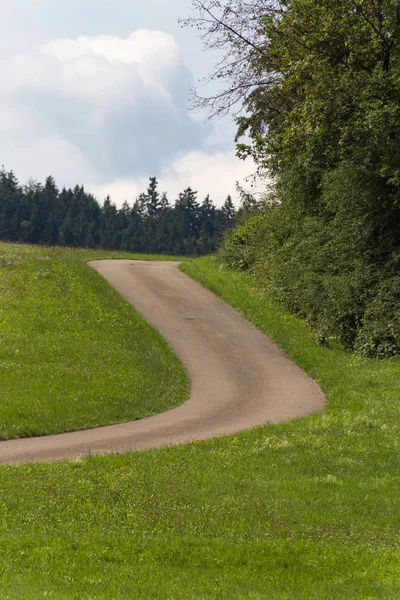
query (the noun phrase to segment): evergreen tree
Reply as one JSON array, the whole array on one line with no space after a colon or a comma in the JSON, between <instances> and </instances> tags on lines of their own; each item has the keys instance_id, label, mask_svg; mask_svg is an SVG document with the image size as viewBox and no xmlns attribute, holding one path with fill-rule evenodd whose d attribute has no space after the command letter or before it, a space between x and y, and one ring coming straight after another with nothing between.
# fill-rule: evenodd
<instances>
[{"instance_id":1,"label":"evergreen tree","mask_svg":"<svg viewBox=\"0 0 400 600\"><path fill-rule=\"evenodd\" d=\"M119 210L108 196L101 207L92 195L87 193L82 185L71 189L63 188L60 192L53 178L49 176L43 185L33 180L21 188L14 174L1 169L0 174L0 239L4 240L53 245L115 249L138 252L184 254L213 253L224 225L221 221L221 210L217 210L208 195L200 207L197 201L197 193L189 187L181 193L174 206L169 205L167 193L159 194L157 178L151 177L146 193L141 193L131 208L126 201Z\"/></svg>"},{"instance_id":2,"label":"evergreen tree","mask_svg":"<svg viewBox=\"0 0 400 600\"><path fill-rule=\"evenodd\" d=\"M232 199L230 195L228 195L221 209L222 214L224 215L225 221L227 227L231 227L234 225L236 217L236 212Z\"/></svg>"},{"instance_id":3,"label":"evergreen tree","mask_svg":"<svg viewBox=\"0 0 400 600\"><path fill-rule=\"evenodd\" d=\"M127 216L127 227L122 234L121 249L128 251L137 252L145 251L145 247L143 243L143 218L141 214L137 209L137 203L136 201Z\"/></svg>"},{"instance_id":4,"label":"evergreen tree","mask_svg":"<svg viewBox=\"0 0 400 600\"><path fill-rule=\"evenodd\" d=\"M59 206L59 191L53 178L50 175L46 180L45 185L42 191L43 203L43 213L44 211L43 220L44 224L41 237L41 242L47 245L56 245L58 241L59 227L58 228Z\"/></svg>"},{"instance_id":5,"label":"evergreen tree","mask_svg":"<svg viewBox=\"0 0 400 600\"><path fill-rule=\"evenodd\" d=\"M216 230L218 219L218 215L217 210L209 195L207 195L200 207L199 214L199 236L198 251L203 254L207 254L216 250Z\"/></svg>"},{"instance_id":6,"label":"evergreen tree","mask_svg":"<svg viewBox=\"0 0 400 600\"><path fill-rule=\"evenodd\" d=\"M28 216L23 210L22 192L17 179L12 171L6 172L3 167L0 173L0 239L11 241L18 241L20 234L20 225L22 221L28 221Z\"/></svg>"},{"instance_id":7,"label":"evergreen tree","mask_svg":"<svg viewBox=\"0 0 400 600\"><path fill-rule=\"evenodd\" d=\"M116 249L119 247L120 239L120 233L118 230L118 218L117 209L114 203L112 203L110 196L107 196L103 204L101 212L100 235L99 243L102 248L112 249Z\"/></svg>"},{"instance_id":8,"label":"evergreen tree","mask_svg":"<svg viewBox=\"0 0 400 600\"><path fill-rule=\"evenodd\" d=\"M162 204L162 200L158 191L158 183L156 177L151 177L150 180L146 195L147 197L147 215L151 218L156 217L158 213L161 209Z\"/></svg>"},{"instance_id":9,"label":"evergreen tree","mask_svg":"<svg viewBox=\"0 0 400 600\"><path fill-rule=\"evenodd\" d=\"M60 195L60 205L61 209L60 212L61 216L59 230L59 243L63 246L73 246L75 237L74 232L75 204L75 196L73 190L64 188Z\"/></svg>"},{"instance_id":10,"label":"evergreen tree","mask_svg":"<svg viewBox=\"0 0 400 600\"><path fill-rule=\"evenodd\" d=\"M200 208L197 199L197 192L193 191L190 187L180 193L177 202L176 200L175 210L181 223L183 238L192 238L197 239L199 234L200 214Z\"/></svg>"},{"instance_id":11,"label":"evergreen tree","mask_svg":"<svg viewBox=\"0 0 400 600\"><path fill-rule=\"evenodd\" d=\"M160 206L160 210L162 211L166 211L170 209L170 206L166 191L164 192L161 197Z\"/></svg>"}]
</instances>

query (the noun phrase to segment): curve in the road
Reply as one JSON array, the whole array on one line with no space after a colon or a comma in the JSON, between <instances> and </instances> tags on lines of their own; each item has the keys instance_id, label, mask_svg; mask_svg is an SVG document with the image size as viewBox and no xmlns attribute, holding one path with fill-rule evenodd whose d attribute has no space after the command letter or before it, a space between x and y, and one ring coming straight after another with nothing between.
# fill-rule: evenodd
<instances>
[{"instance_id":1,"label":"curve in the road","mask_svg":"<svg viewBox=\"0 0 400 600\"><path fill-rule=\"evenodd\" d=\"M83 431L43 437L0 442L0 463L14 464L75 458L87 455L138 450L177 444L229 434L267 423L276 423L309 414L323 408L325 400L320 388L303 372L268 338L217 297L177 269L177 263L169 262L122 261L108 260L90 263L104 277L160 331L186 366L191 380L190 398L185 404L161 414L137 421Z\"/></svg>"}]
</instances>

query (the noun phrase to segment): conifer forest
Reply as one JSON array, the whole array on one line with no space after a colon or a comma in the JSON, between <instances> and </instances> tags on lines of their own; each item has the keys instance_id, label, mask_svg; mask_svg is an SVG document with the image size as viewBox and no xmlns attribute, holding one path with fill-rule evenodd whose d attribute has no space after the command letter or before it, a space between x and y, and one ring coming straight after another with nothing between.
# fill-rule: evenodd
<instances>
[{"instance_id":1,"label":"conifer forest","mask_svg":"<svg viewBox=\"0 0 400 600\"><path fill-rule=\"evenodd\" d=\"M236 212L231 197L227 197L222 207L218 209L208 195L201 203L197 198L197 193L189 187L180 193L174 204L170 204L167 194L159 192L157 179L151 176L147 190L139 195L131 206L126 202L118 209L109 196L101 204L80 185L72 189L59 189L51 176L47 178L44 185L34 182L21 186L13 172L2 169L0 173L0 240L53 246L57 245L148 253L159 253L179 255L200 255L214 252L225 231L234 225Z\"/></svg>"}]
</instances>

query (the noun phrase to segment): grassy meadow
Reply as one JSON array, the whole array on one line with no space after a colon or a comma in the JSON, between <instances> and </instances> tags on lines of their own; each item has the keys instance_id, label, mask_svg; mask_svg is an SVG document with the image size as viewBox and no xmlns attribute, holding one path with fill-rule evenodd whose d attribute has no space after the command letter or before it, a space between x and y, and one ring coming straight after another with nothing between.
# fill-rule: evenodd
<instances>
[{"instance_id":1,"label":"grassy meadow","mask_svg":"<svg viewBox=\"0 0 400 600\"><path fill-rule=\"evenodd\" d=\"M114 253L6 244L0 244L0 384L1 388L0 417L0 440L57 433L132 420L160 412L183 402L188 396L189 384L183 366L157 332L93 270L86 265L87 260L133 256Z\"/></svg>"},{"instance_id":2,"label":"grassy meadow","mask_svg":"<svg viewBox=\"0 0 400 600\"><path fill-rule=\"evenodd\" d=\"M269 300L248 276L226 270L209 257L181 265L183 270L210 288L274 338L322 386L329 400L325 412L280 425L269 425L229 437L178 447L58 463L0 468L0 598L21 599L53 598L66 599L172 599L364 600L400 598L400 463L399 432L400 364L397 360L375 361L320 347L305 325ZM122 302L118 318L126 319Z\"/></svg>"}]
</instances>

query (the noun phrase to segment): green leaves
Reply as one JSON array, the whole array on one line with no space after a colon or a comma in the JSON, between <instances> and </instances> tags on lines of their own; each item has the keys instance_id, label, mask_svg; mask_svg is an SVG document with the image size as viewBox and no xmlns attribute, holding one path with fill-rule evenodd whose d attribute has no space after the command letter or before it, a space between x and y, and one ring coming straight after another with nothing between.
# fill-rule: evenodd
<instances>
[{"instance_id":1,"label":"green leaves","mask_svg":"<svg viewBox=\"0 0 400 600\"><path fill-rule=\"evenodd\" d=\"M247 50L249 57L244 78L247 85L241 103L244 110L237 119L237 155L243 158L250 156L274 177L277 206L265 208L263 217L252 217L227 239L220 254L223 261L232 266L249 270L289 308L307 318L323 341L329 339L368 354L398 355L400 346L400 333L396 309L398 265L400 247L400 4L392 0L292 0L288 2L263 3L263 13L256 13L262 35L254 36L263 46ZM235 46L230 57L245 56L239 34L249 7L257 3L237 0L235 20L229 22L239 36L228 41ZM219 30L219 40L223 45L223 36ZM228 0L221 6L232 6Z\"/></svg>"}]
</instances>

